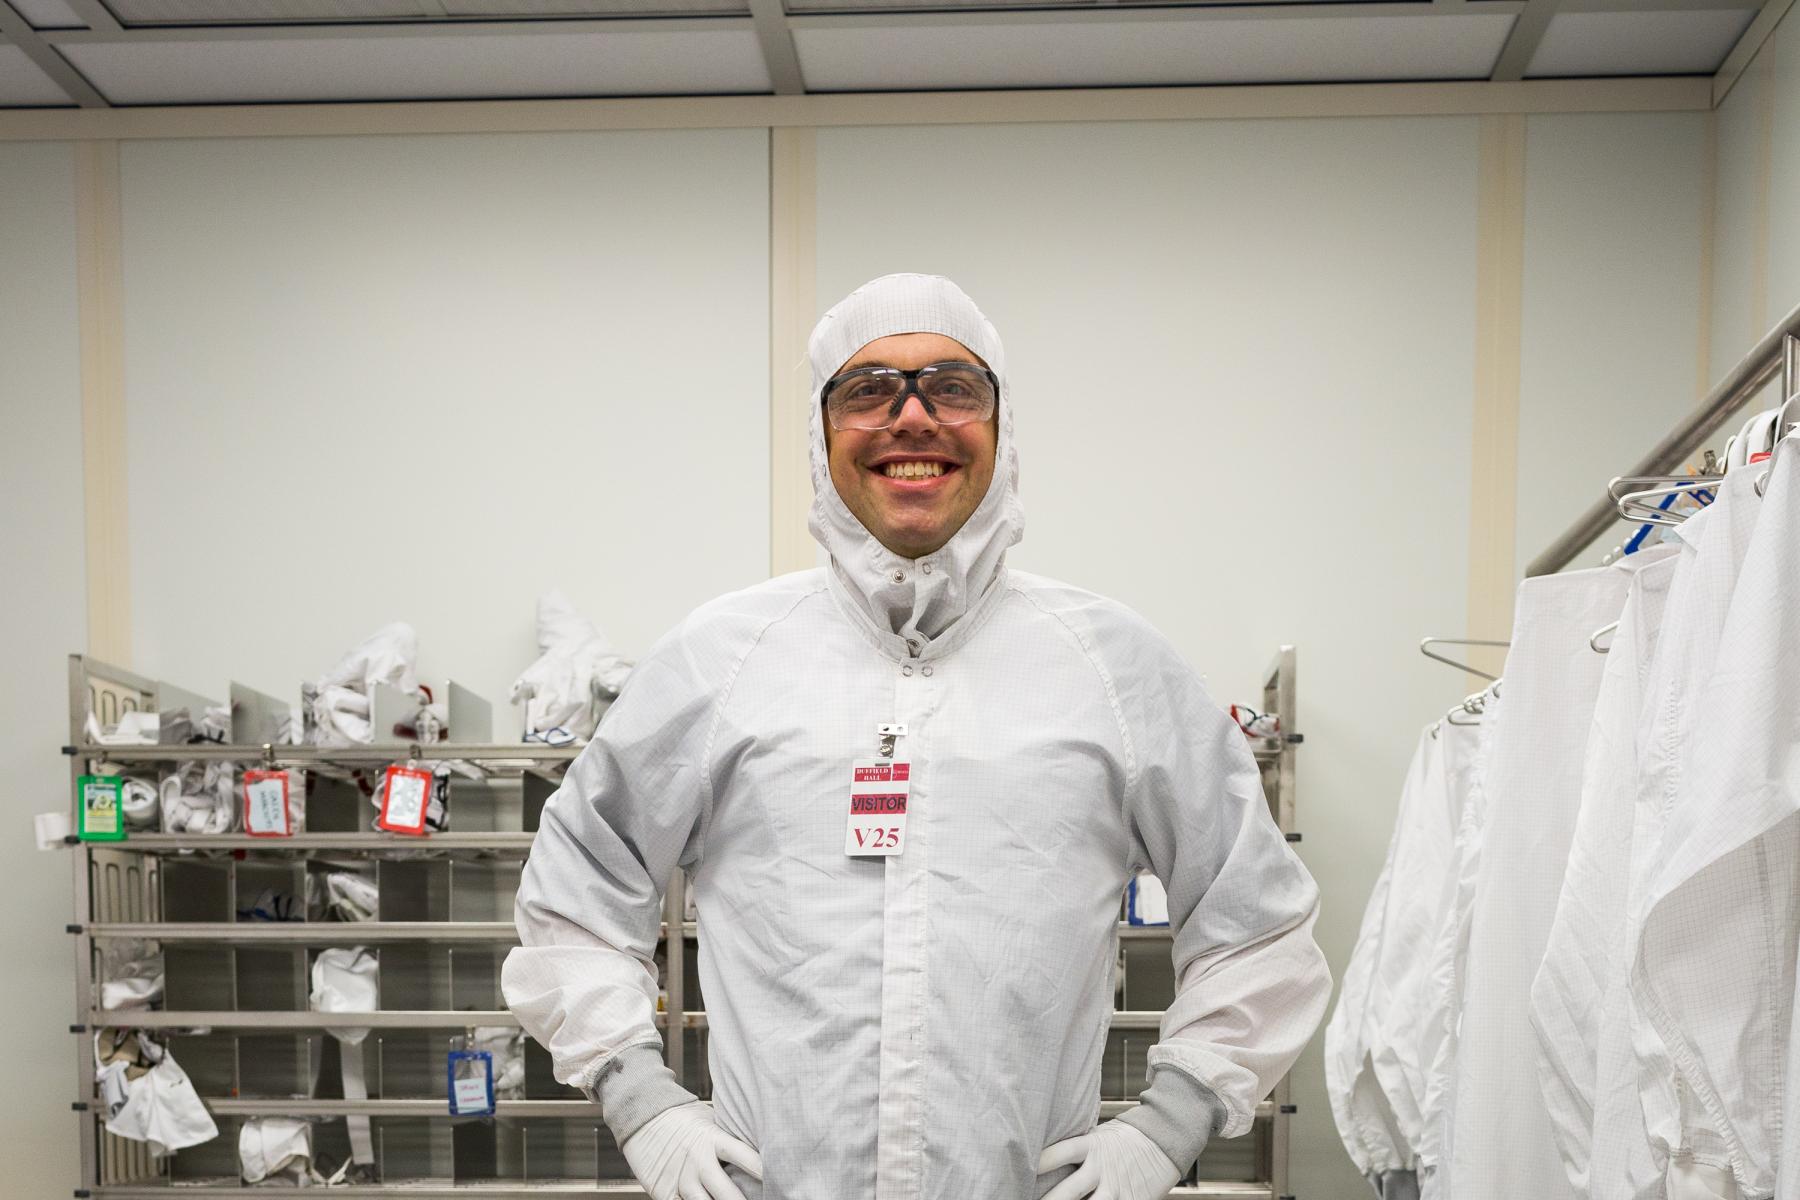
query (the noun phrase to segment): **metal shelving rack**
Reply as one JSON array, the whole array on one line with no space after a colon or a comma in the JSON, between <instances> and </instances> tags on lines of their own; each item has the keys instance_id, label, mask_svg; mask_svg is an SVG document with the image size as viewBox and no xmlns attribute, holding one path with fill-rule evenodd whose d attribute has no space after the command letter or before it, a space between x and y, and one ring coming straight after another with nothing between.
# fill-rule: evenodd
<instances>
[{"instance_id":1,"label":"metal shelving rack","mask_svg":"<svg viewBox=\"0 0 1800 1200\"><path fill-rule=\"evenodd\" d=\"M500 1101L491 1121L449 1117L441 1054L450 1037L473 1027L517 1027L498 996L498 960L515 941L510 896L545 801L579 748L507 743L440 744L421 750L402 743L342 748L255 745L98 747L81 744L87 714L159 709L199 698L92 659L70 656L70 786L101 759L128 766L211 759L305 771L308 779L308 831L283 840L243 835L134 834L122 842L84 842L73 846L76 1108L81 1122L79 1197L165 1199L176 1192L225 1197L268 1194L236 1179L236 1122L265 1115L320 1121L320 1153L342 1148L322 1134L348 1116L371 1119L384 1183L330 1189L344 1196L499 1197L535 1192L571 1197L641 1197L593 1104L551 1078L548 1054L526 1039L526 1098ZM221 1128L218 1140L158 1162L142 1146L107 1133L94 1085L92 1034L100 1027L151 1028L167 1039ZM1141 1084L1143 1056L1174 990L1167 929L1120 924L1121 993L1103 1066L1102 1118L1128 1111ZM451 795L456 831L419 838L366 831L371 809L348 782L357 769L375 769L422 754L468 763L479 778ZM1289 1106L1286 1080L1260 1108L1253 1136L1208 1147L1191 1181L1170 1194L1228 1200L1278 1200L1286 1195ZM695 922L685 919L685 881L677 877L667 892L663 927L665 1056L676 1076L703 1098L711 1093L705 1063L706 1015L698 993ZM384 883L379 919L366 923L236 920L236 905L251 888L301 880L311 863L373 871ZM316 948L369 945L382 957L382 1011L326 1015L307 1010L308 966ZM1263 711L1279 714L1284 736L1255 746L1273 815L1294 841L1295 654L1282 646L1264 678ZM111 1012L98 1008L100 950L121 938L161 944L168 982L162 1009ZM366 1028L371 1099L312 1096L308 1067L333 1028ZM679 930L679 959L667 953L669 931Z\"/></svg>"}]
</instances>

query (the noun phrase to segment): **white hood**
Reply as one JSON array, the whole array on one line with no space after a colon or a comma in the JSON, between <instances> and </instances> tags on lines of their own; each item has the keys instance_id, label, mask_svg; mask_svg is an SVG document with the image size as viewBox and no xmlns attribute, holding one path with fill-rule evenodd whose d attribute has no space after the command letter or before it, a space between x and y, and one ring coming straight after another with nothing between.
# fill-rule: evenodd
<instances>
[{"instance_id":1,"label":"white hood","mask_svg":"<svg viewBox=\"0 0 1800 1200\"><path fill-rule=\"evenodd\" d=\"M824 315L811 334L810 457L815 496L809 519L809 530L830 555L833 589L872 622L879 641L904 656L908 641L924 644L941 636L993 589L1002 573L1006 550L1023 536L1023 513L1018 494L1018 463L1013 437L1012 407L1002 344L994 327L957 284L938 276L894 273L862 285ZM897 556L878 542L844 503L830 477L821 404L823 384L862 347L881 337L920 331L954 338L983 359L1000 381L998 437L994 475L986 495L962 528L938 551L918 561Z\"/></svg>"}]
</instances>

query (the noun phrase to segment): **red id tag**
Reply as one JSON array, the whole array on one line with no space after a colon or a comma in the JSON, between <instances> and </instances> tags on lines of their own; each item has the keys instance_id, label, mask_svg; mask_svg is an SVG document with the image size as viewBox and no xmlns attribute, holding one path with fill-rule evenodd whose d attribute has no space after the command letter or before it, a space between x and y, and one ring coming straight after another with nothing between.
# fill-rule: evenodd
<instances>
[{"instance_id":1,"label":"red id tag","mask_svg":"<svg viewBox=\"0 0 1800 1200\"><path fill-rule=\"evenodd\" d=\"M376 823L379 828L392 832L419 835L425 832L426 815L434 777L429 771L390 765L385 772L380 815Z\"/></svg>"},{"instance_id":2,"label":"red id tag","mask_svg":"<svg viewBox=\"0 0 1800 1200\"><path fill-rule=\"evenodd\" d=\"M243 776L244 810L244 830L249 836L266 837L285 837L293 835L289 775L286 771L245 770Z\"/></svg>"},{"instance_id":3,"label":"red id tag","mask_svg":"<svg viewBox=\"0 0 1800 1200\"><path fill-rule=\"evenodd\" d=\"M885 857L901 854L904 849L910 781L910 763L881 758L854 761L845 845L845 854L855 857Z\"/></svg>"}]
</instances>

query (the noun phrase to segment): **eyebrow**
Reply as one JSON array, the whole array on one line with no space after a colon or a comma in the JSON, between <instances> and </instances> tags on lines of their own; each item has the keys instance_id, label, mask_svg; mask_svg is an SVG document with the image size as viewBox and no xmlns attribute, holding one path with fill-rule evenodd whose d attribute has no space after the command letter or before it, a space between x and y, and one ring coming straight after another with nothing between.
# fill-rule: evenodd
<instances>
[{"instance_id":1,"label":"eyebrow","mask_svg":"<svg viewBox=\"0 0 1800 1200\"><path fill-rule=\"evenodd\" d=\"M897 369L892 364L878 360L858 360L843 367L837 374L842 375L853 371L872 368L880 368ZM931 366L946 365L961 365L979 367L983 365L973 360L943 359L925 365Z\"/></svg>"}]
</instances>

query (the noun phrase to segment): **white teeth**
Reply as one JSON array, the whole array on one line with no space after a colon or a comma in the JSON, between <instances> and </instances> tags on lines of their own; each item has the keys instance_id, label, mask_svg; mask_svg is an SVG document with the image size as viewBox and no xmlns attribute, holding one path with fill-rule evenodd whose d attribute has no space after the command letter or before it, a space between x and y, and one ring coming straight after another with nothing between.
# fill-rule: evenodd
<instances>
[{"instance_id":1,"label":"white teeth","mask_svg":"<svg viewBox=\"0 0 1800 1200\"><path fill-rule=\"evenodd\" d=\"M944 463L933 461L886 462L883 468L887 477L908 479L938 477L944 473L945 467Z\"/></svg>"}]
</instances>

